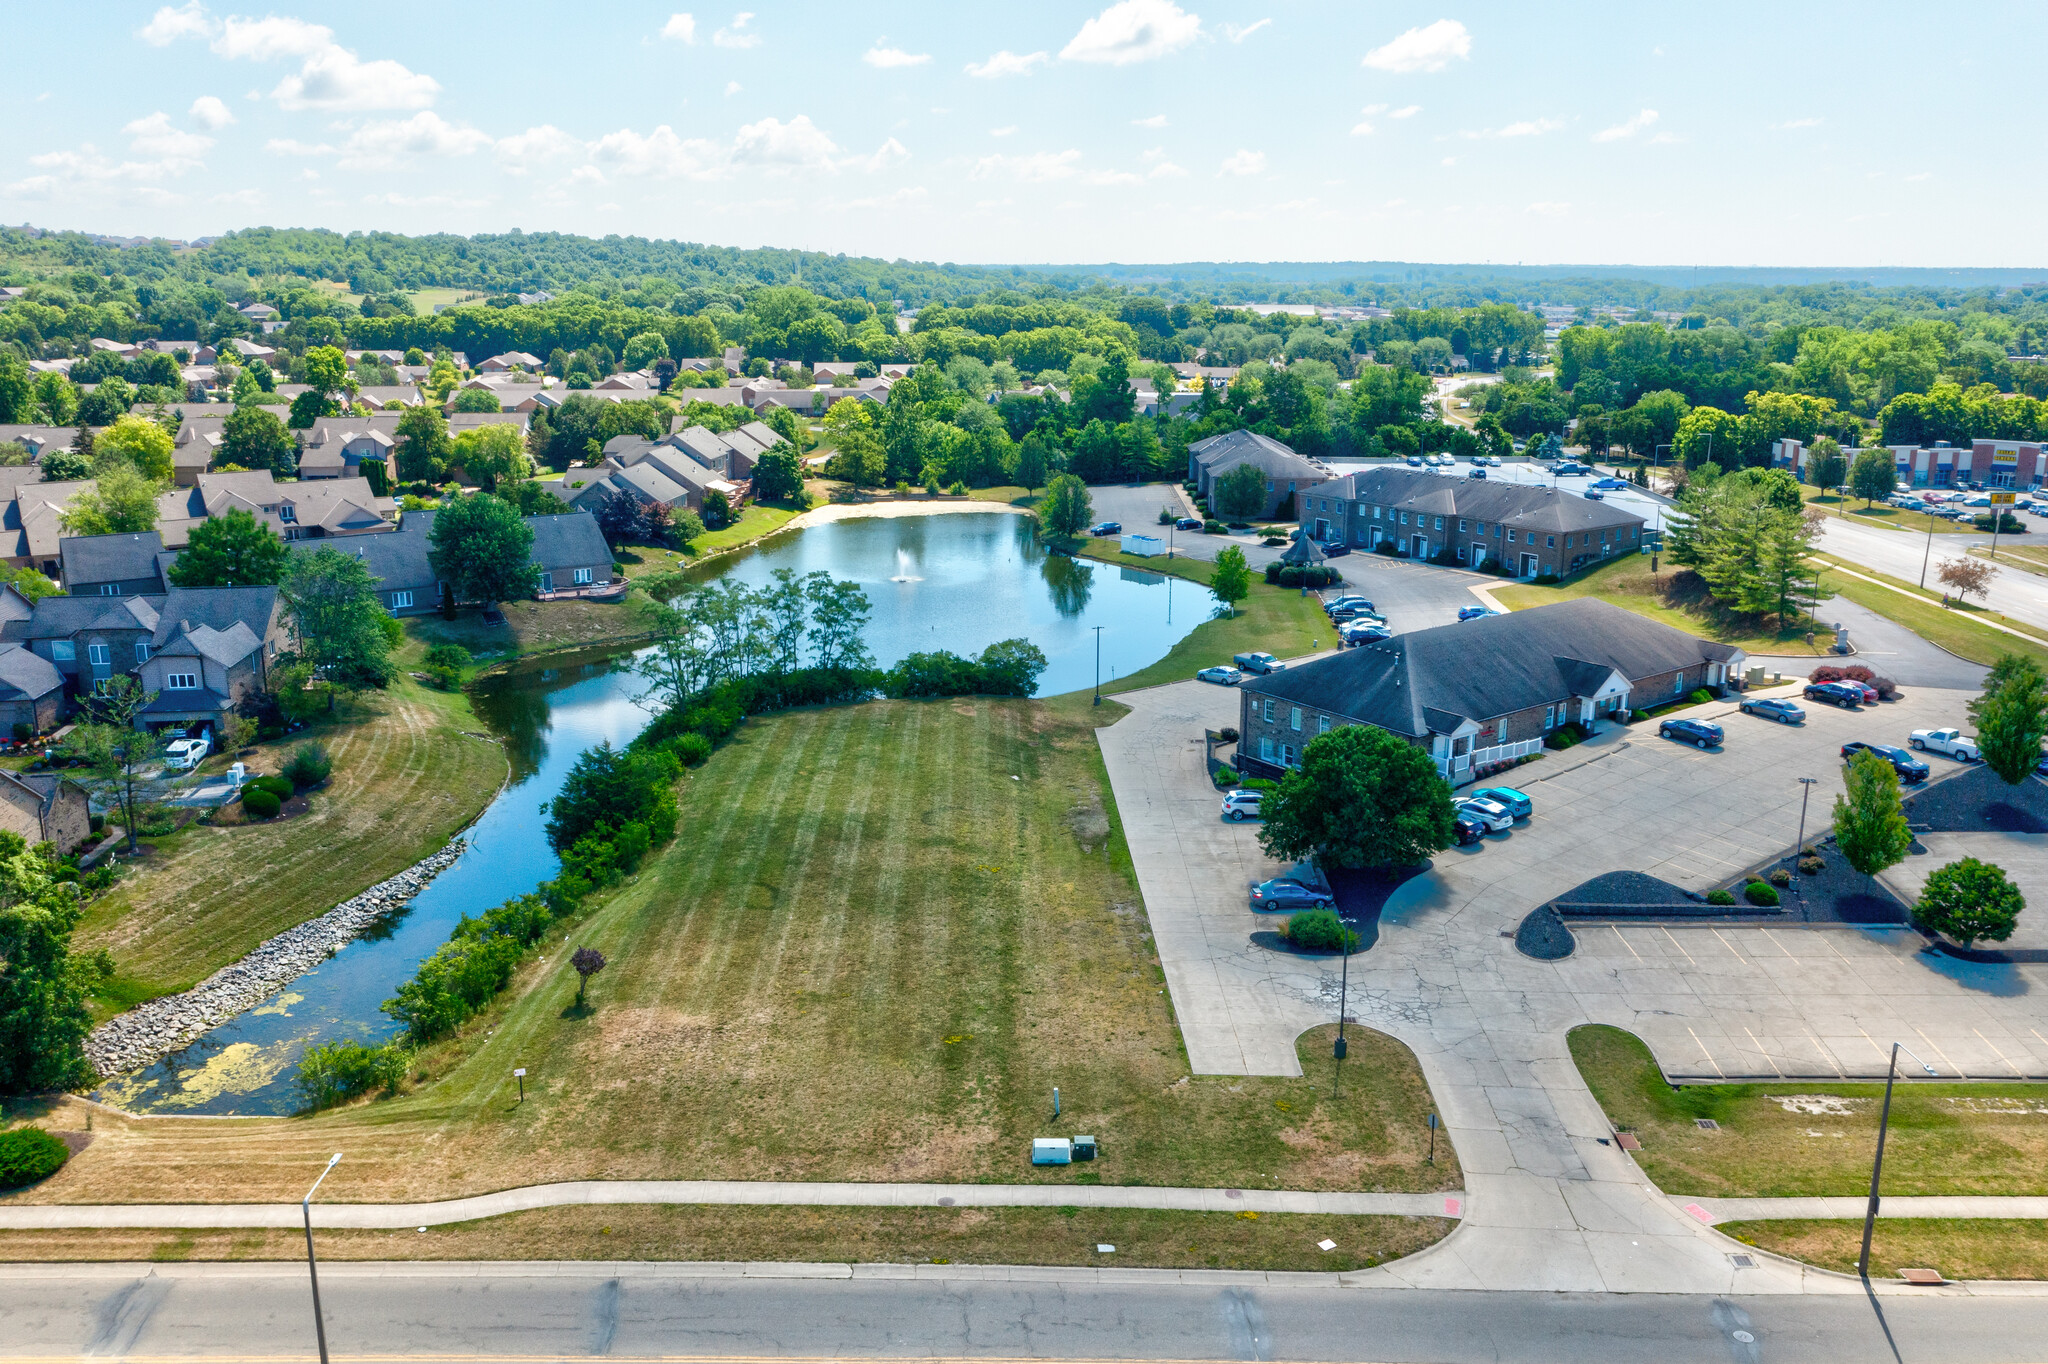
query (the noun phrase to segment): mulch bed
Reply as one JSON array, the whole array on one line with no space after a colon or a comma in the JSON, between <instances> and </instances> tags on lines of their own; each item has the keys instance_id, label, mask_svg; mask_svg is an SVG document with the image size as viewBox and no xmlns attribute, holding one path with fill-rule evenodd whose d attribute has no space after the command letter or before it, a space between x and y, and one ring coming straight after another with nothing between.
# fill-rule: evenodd
<instances>
[{"instance_id":1,"label":"mulch bed","mask_svg":"<svg viewBox=\"0 0 2048 1364\"><path fill-rule=\"evenodd\" d=\"M2048 784L2030 776L2018 786L2009 786L1989 766L1980 763L1957 775L1931 784L1902 802L1906 817L1916 832L1995 832L2048 833Z\"/></svg>"},{"instance_id":2,"label":"mulch bed","mask_svg":"<svg viewBox=\"0 0 2048 1364\"><path fill-rule=\"evenodd\" d=\"M1820 872L1810 874L1797 870L1797 852L1758 870L1755 876L1768 881L1771 871L1783 869L1792 873L1791 885L1779 887L1783 916L1795 922L1901 926L1910 922L1908 909L1892 892L1874 878L1855 871L1830 839L1812 844L1825 865ZM1728 886L1739 897L1746 878Z\"/></svg>"},{"instance_id":3,"label":"mulch bed","mask_svg":"<svg viewBox=\"0 0 2048 1364\"><path fill-rule=\"evenodd\" d=\"M1575 939L1554 908L1544 904L1524 918L1514 934L1517 948L1526 955L1539 960L1561 960L1575 951Z\"/></svg>"},{"instance_id":4,"label":"mulch bed","mask_svg":"<svg viewBox=\"0 0 2048 1364\"><path fill-rule=\"evenodd\" d=\"M1545 906L1564 919L1610 919L1751 921L1759 917L1781 918L1781 910L1749 906L1745 901L1732 906L1711 906L1700 896L1644 872L1619 871L1600 875L1551 899Z\"/></svg>"}]
</instances>

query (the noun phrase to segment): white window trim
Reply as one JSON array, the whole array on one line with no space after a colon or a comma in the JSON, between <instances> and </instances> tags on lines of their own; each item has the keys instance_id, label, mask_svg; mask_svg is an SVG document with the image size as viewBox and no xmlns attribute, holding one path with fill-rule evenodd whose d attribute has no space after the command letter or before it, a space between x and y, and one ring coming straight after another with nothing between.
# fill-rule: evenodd
<instances>
[{"instance_id":1,"label":"white window trim","mask_svg":"<svg viewBox=\"0 0 2048 1364\"><path fill-rule=\"evenodd\" d=\"M165 678L165 690L194 690L199 689L198 675L191 673L166 673Z\"/></svg>"},{"instance_id":2,"label":"white window trim","mask_svg":"<svg viewBox=\"0 0 2048 1364\"><path fill-rule=\"evenodd\" d=\"M148 641L139 641L135 645L135 652L138 663L148 661L150 646Z\"/></svg>"},{"instance_id":3,"label":"white window trim","mask_svg":"<svg viewBox=\"0 0 2048 1364\"><path fill-rule=\"evenodd\" d=\"M1270 762L1273 758L1273 742L1270 736L1262 736L1260 742L1260 759Z\"/></svg>"},{"instance_id":4,"label":"white window trim","mask_svg":"<svg viewBox=\"0 0 2048 1364\"><path fill-rule=\"evenodd\" d=\"M412 607L414 603L414 593L408 590L390 592L390 609L395 611Z\"/></svg>"},{"instance_id":5,"label":"white window trim","mask_svg":"<svg viewBox=\"0 0 2048 1364\"><path fill-rule=\"evenodd\" d=\"M93 643L88 645L88 662L94 666L111 666L111 651L109 646L103 643Z\"/></svg>"},{"instance_id":6,"label":"white window trim","mask_svg":"<svg viewBox=\"0 0 2048 1364\"><path fill-rule=\"evenodd\" d=\"M1301 708L1297 706L1290 708L1290 729L1298 733L1302 728L1303 714Z\"/></svg>"},{"instance_id":7,"label":"white window trim","mask_svg":"<svg viewBox=\"0 0 2048 1364\"><path fill-rule=\"evenodd\" d=\"M573 571L573 585L590 585L593 580L593 570L586 568L578 568Z\"/></svg>"}]
</instances>

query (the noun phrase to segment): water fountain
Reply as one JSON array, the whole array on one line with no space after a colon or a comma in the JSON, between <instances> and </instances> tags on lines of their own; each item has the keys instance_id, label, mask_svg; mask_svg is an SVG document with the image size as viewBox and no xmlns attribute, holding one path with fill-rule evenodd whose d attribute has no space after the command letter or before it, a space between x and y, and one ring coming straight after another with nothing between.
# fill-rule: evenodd
<instances>
[{"instance_id":1,"label":"water fountain","mask_svg":"<svg viewBox=\"0 0 2048 1364\"><path fill-rule=\"evenodd\" d=\"M923 580L911 571L915 566L915 560L907 548L899 547L895 550L898 573L889 580L898 583L909 583Z\"/></svg>"}]
</instances>

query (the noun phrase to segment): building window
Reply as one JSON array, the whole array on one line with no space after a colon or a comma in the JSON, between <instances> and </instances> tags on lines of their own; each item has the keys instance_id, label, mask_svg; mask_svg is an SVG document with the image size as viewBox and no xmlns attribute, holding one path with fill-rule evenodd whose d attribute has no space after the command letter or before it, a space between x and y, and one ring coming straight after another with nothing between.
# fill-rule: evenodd
<instances>
[{"instance_id":1,"label":"building window","mask_svg":"<svg viewBox=\"0 0 2048 1364\"><path fill-rule=\"evenodd\" d=\"M76 657L76 651L74 642L60 639L50 641L50 656L53 661L64 662L74 662Z\"/></svg>"},{"instance_id":2,"label":"building window","mask_svg":"<svg viewBox=\"0 0 2048 1364\"><path fill-rule=\"evenodd\" d=\"M1371 518L1376 521L1381 519L1381 513L1382 509L1378 506L1373 506Z\"/></svg>"},{"instance_id":3,"label":"building window","mask_svg":"<svg viewBox=\"0 0 2048 1364\"><path fill-rule=\"evenodd\" d=\"M135 645L135 655L138 663L146 662L149 656L150 646L147 641L137 641Z\"/></svg>"},{"instance_id":4,"label":"building window","mask_svg":"<svg viewBox=\"0 0 2048 1364\"><path fill-rule=\"evenodd\" d=\"M1318 733L1328 733L1331 728L1331 719L1326 715L1318 718Z\"/></svg>"},{"instance_id":5,"label":"building window","mask_svg":"<svg viewBox=\"0 0 2048 1364\"><path fill-rule=\"evenodd\" d=\"M1494 528L1493 535L1498 539L1502 534L1503 527L1499 524L1497 522Z\"/></svg>"},{"instance_id":6,"label":"building window","mask_svg":"<svg viewBox=\"0 0 2048 1364\"><path fill-rule=\"evenodd\" d=\"M109 646L103 643L93 643L88 645L88 653L89 661L92 665L100 667L110 666L110 651Z\"/></svg>"},{"instance_id":7,"label":"building window","mask_svg":"<svg viewBox=\"0 0 2048 1364\"><path fill-rule=\"evenodd\" d=\"M199 685L197 675L189 673L168 673L166 677L165 685L167 690L184 690L197 689Z\"/></svg>"},{"instance_id":8,"label":"building window","mask_svg":"<svg viewBox=\"0 0 2048 1364\"><path fill-rule=\"evenodd\" d=\"M1461 517L1458 522L1458 530L1461 534L1467 531L1467 520Z\"/></svg>"},{"instance_id":9,"label":"building window","mask_svg":"<svg viewBox=\"0 0 2048 1364\"><path fill-rule=\"evenodd\" d=\"M1440 516L1434 518L1434 524L1433 528L1438 531L1444 530L1444 518Z\"/></svg>"},{"instance_id":10,"label":"building window","mask_svg":"<svg viewBox=\"0 0 2048 1364\"><path fill-rule=\"evenodd\" d=\"M1270 762L1273 757L1273 742L1269 736L1263 736L1260 741L1260 759Z\"/></svg>"},{"instance_id":11,"label":"building window","mask_svg":"<svg viewBox=\"0 0 2048 1364\"><path fill-rule=\"evenodd\" d=\"M1568 549L1572 547L1572 542L1573 538L1569 533L1565 538L1565 547Z\"/></svg>"},{"instance_id":12,"label":"building window","mask_svg":"<svg viewBox=\"0 0 2048 1364\"><path fill-rule=\"evenodd\" d=\"M1684 674L1681 672L1674 677L1674 695L1681 694L1684 690Z\"/></svg>"},{"instance_id":13,"label":"building window","mask_svg":"<svg viewBox=\"0 0 2048 1364\"><path fill-rule=\"evenodd\" d=\"M551 573L543 572L539 577L539 590L543 592L552 592L554 588L553 577Z\"/></svg>"},{"instance_id":14,"label":"building window","mask_svg":"<svg viewBox=\"0 0 2048 1364\"><path fill-rule=\"evenodd\" d=\"M1290 728L1298 733L1302 728L1302 710L1298 707L1291 707L1290 720Z\"/></svg>"},{"instance_id":15,"label":"building window","mask_svg":"<svg viewBox=\"0 0 2048 1364\"><path fill-rule=\"evenodd\" d=\"M574 585L589 585L592 581L592 570L587 568L574 569L573 579Z\"/></svg>"},{"instance_id":16,"label":"building window","mask_svg":"<svg viewBox=\"0 0 2048 1364\"><path fill-rule=\"evenodd\" d=\"M1555 713L1556 707L1553 705L1546 707L1546 714L1544 724L1544 728L1547 730L1553 727L1555 720Z\"/></svg>"},{"instance_id":17,"label":"building window","mask_svg":"<svg viewBox=\"0 0 2048 1364\"><path fill-rule=\"evenodd\" d=\"M99 591L99 595L112 597L121 595L121 590L120 585L115 583L101 585Z\"/></svg>"},{"instance_id":18,"label":"building window","mask_svg":"<svg viewBox=\"0 0 2048 1364\"><path fill-rule=\"evenodd\" d=\"M1296 763L1294 746L1290 745L1281 745L1281 765L1290 768L1294 767Z\"/></svg>"},{"instance_id":19,"label":"building window","mask_svg":"<svg viewBox=\"0 0 2048 1364\"><path fill-rule=\"evenodd\" d=\"M1506 534L1506 541L1511 544L1516 542L1516 533L1512 531L1508 531Z\"/></svg>"},{"instance_id":20,"label":"building window","mask_svg":"<svg viewBox=\"0 0 2048 1364\"><path fill-rule=\"evenodd\" d=\"M390 607L393 612L412 607L414 600L414 594L410 591L397 591L390 594Z\"/></svg>"},{"instance_id":21,"label":"building window","mask_svg":"<svg viewBox=\"0 0 2048 1364\"><path fill-rule=\"evenodd\" d=\"M1546 535L1546 547L1551 548L1556 547L1556 537L1553 535Z\"/></svg>"},{"instance_id":22,"label":"building window","mask_svg":"<svg viewBox=\"0 0 2048 1364\"><path fill-rule=\"evenodd\" d=\"M1269 697L1264 699L1261 714L1262 721L1269 723L1274 720L1274 700Z\"/></svg>"},{"instance_id":23,"label":"building window","mask_svg":"<svg viewBox=\"0 0 2048 1364\"><path fill-rule=\"evenodd\" d=\"M277 513L279 520L287 525L295 522L295 508L289 504L279 506Z\"/></svg>"},{"instance_id":24,"label":"building window","mask_svg":"<svg viewBox=\"0 0 2048 1364\"><path fill-rule=\"evenodd\" d=\"M1408 523L1408 513L1402 511L1399 515L1399 524L1406 526Z\"/></svg>"}]
</instances>

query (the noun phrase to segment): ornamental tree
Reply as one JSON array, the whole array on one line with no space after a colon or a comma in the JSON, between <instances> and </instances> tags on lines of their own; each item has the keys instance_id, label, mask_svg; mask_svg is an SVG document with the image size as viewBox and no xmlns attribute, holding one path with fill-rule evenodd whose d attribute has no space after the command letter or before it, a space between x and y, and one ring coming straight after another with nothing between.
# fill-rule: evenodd
<instances>
[{"instance_id":1,"label":"ornamental tree","mask_svg":"<svg viewBox=\"0 0 2048 1364\"><path fill-rule=\"evenodd\" d=\"M1836 842L1852 867L1866 875L1875 875L1905 858L1912 838L1902 807L1897 773L1889 761L1865 749L1850 760L1845 775L1846 793L1835 798L1833 819Z\"/></svg>"},{"instance_id":2,"label":"ornamental tree","mask_svg":"<svg viewBox=\"0 0 2048 1364\"><path fill-rule=\"evenodd\" d=\"M1914 924L1924 930L1947 936L1965 949L1978 940L2004 941L2012 935L2025 904L2021 891L2008 880L2002 869L1970 856L1933 871L1913 912Z\"/></svg>"},{"instance_id":3,"label":"ornamental tree","mask_svg":"<svg viewBox=\"0 0 2048 1364\"><path fill-rule=\"evenodd\" d=\"M476 494L443 502L429 533L429 556L436 575L448 584L458 600L473 600L491 604L532 594L539 568L532 562L533 530L510 504L490 494Z\"/></svg>"},{"instance_id":4,"label":"ornamental tree","mask_svg":"<svg viewBox=\"0 0 2048 1364\"><path fill-rule=\"evenodd\" d=\"M1454 831L1450 788L1428 752L1372 725L1346 725L1315 737L1303 748L1299 763L1263 801L1260 846L1270 856L1291 860L1314 857L1326 867L1385 868L1412 866L1452 844Z\"/></svg>"},{"instance_id":5,"label":"ornamental tree","mask_svg":"<svg viewBox=\"0 0 2048 1364\"><path fill-rule=\"evenodd\" d=\"M2048 679L2036 661L2011 654L2001 656L1986 678L1983 694L1969 706L1975 724L1979 749L1984 760L2009 786L2024 782L2041 761L2043 740L2048 740Z\"/></svg>"},{"instance_id":6,"label":"ornamental tree","mask_svg":"<svg viewBox=\"0 0 2048 1364\"><path fill-rule=\"evenodd\" d=\"M242 509L232 509L194 525L187 547L181 551L169 571L170 582L179 587L208 587L274 585L282 580L288 550L277 533Z\"/></svg>"}]
</instances>

